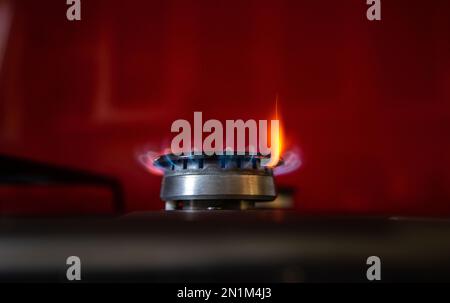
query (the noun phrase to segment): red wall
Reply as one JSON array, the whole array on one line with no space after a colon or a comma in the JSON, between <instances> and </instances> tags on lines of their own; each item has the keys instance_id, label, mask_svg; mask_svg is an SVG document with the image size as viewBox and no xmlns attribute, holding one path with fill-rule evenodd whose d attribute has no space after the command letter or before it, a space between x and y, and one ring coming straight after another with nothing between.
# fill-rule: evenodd
<instances>
[{"instance_id":1,"label":"red wall","mask_svg":"<svg viewBox=\"0 0 450 303\"><path fill-rule=\"evenodd\" d=\"M171 139L170 128L172 121L181 118L192 119L194 110L203 111L205 119L265 119L273 112L274 100L277 93L288 142L301 148L303 166L293 174L278 178L279 185L296 188L296 208L302 212L382 213L450 216L450 2L446 0L424 1L399 0L391 1L382 0L382 21L367 21L365 0L325 1L208 0L190 1L126 1L100 0L82 1L82 22L67 22L65 1L42 1L20 0L10 1L13 17L0 72L0 153L7 153L117 176L124 184L128 211L162 208L159 198L160 177L150 175L137 163L136 154L148 147L158 149Z\"/></svg>"}]
</instances>

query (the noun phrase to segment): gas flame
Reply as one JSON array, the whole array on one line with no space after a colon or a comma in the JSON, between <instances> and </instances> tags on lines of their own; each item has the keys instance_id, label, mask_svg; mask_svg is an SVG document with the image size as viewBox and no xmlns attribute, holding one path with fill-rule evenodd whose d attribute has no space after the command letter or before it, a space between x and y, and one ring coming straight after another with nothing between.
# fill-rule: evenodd
<instances>
[{"instance_id":1,"label":"gas flame","mask_svg":"<svg viewBox=\"0 0 450 303\"><path fill-rule=\"evenodd\" d=\"M293 148L293 149L283 152L283 165L278 166L274 168L274 173L276 176L280 175L284 175L292 172L296 170L302 166L301 154L299 149L297 148Z\"/></svg>"},{"instance_id":2,"label":"gas flame","mask_svg":"<svg viewBox=\"0 0 450 303\"><path fill-rule=\"evenodd\" d=\"M159 152L151 150L147 150L146 152L138 154L137 158L141 165L149 172L154 175L156 175L160 176L164 175L164 170L156 165L154 160L160 156L163 155L170 153L170 149L164 149L163 151L159 151Z\"/></svg>"},{"instance_id":3,"label":"gas flame","mask_svg":"<svg viewBox=\"0 0 450 303\"><path fill-rule=\"evenodd\" d=\"M271 136L272 153L270 162L267 163L266 166L273 168L275 175L284 175L292 172L296 170L302 166L302 162L300 149L298 147L294 146L287 147L286 140L284 133L284 128L282 122L281 116L279 111L278 98L277 94L275 102L275 120L278 120L279 128L278 129L278 133L274 133L270 132ZM281 161L283 165L279 165Z\"/></svg>"},{"instance_id":4,"label":"gas flame","mask_svg":"<svg viewBox=\"0 0 450 303\"><path fill-rule=\"evenodd\" d=\"M272 116L276 123L275 127L271 124L269 132L270 133L270 137L271 153L269 158L266 163L260 163L268 168L273 168L275 175L283 175L291 172L299 168L302 164L299 148L291 146L292 145L287 146L284 134L284 128L279 110L278 99L278 94L275 99L275 111ZM155 163L155 159L163 155L167 155L172 153L170 148L165 148L157 150L157 149L147 150L137 155L137 159L145 168L149 172L154 175L164 175L164 169Z\"/></svg>"},{"instance_id":5,"label":"gas flame","mask_svg":"<svg viewBox=\"0 0 450 303\"><path fill-rule=\"evenodd\" d=\"M271 167L275 167L279 164L282 152L283 142L283 131L282 124L280 120L278 109L278 96L277 94L275 101L275 116L274 120L278 121L278 132L274 131L271 128L270 133L271 151L272 151L270 160L265 166Z\"/></svg>"}]
</instances>

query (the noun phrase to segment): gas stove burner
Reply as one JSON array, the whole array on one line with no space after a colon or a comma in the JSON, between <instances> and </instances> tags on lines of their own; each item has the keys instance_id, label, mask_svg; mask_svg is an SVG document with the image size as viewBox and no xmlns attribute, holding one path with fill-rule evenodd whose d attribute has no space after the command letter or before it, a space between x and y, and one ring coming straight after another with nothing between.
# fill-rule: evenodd
<instances>
[{"instance_id":1,"label":"gas stove burner","mask_svg":"<svg viewBox=\"0 0 450 303\"><path fill-rule=\"evenodd\" d=\"M171 154L161 156L155 160L154 164L164 170L164 175L161 188L161 197L166 203L166 210L193 210L244 209L254 208L254 202L273 201L277 195L275 187L272 168L262 166L261 161L266 156L258 155L217 155L209 156L204 154L200 155L178 156Z\"/></svg>"}]
</instances>

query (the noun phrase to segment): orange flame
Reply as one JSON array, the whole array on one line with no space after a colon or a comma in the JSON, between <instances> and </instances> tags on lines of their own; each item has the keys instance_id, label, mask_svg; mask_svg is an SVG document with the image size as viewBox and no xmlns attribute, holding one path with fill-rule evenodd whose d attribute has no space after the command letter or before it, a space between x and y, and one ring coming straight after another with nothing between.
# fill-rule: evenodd
<instances>
[{"instance_id":1,"label":"orange flame","mask_svg":"<svg viewBox=\"0 0 450 303\"><path fill-rule=\"evenodd\" d=\"M278 106L278 95L276 96L275 105L275 118L274 120L278 121L278 130L277 132L271 129L270 132L270 136L271 148L272 152L270 160L266 165L266 166L270 167L274 167L279 163L281 156L283 145L283 138L282 125L279 117Z\"/></svg>"}]
</instances>

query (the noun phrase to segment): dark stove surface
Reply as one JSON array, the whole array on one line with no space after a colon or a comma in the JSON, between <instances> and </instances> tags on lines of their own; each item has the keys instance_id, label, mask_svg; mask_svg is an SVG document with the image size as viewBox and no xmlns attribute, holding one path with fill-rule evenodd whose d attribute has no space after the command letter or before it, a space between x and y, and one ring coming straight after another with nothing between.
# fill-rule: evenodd
<instances>
[{"instance_id":1,"label":"dark stove surface","mask_svg":"<svg viewBox=\"0 0 450 303\"><path fill-rule=\"evenodd\" d=\"M66 257L77 256L81 259L83 281L110 281L193 282L275 282L366 281L366 261L369 256L377 256L381 258L383 281L450 281L450 220L391 217L346 217L330 216L324 217L302 216L295 212L271 210L250 211L185 211L134 213L120 217L50 218L46 219L14 218L1 218L0 223L0 279L26 281L66 281Z\"/></svg>"}]
</instances>

